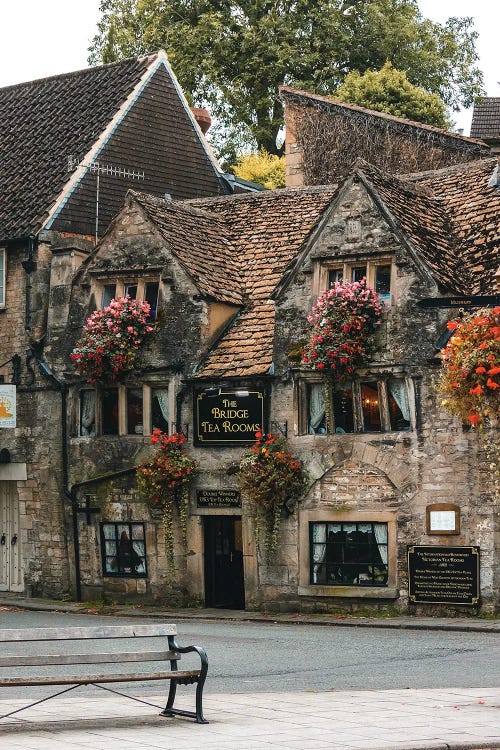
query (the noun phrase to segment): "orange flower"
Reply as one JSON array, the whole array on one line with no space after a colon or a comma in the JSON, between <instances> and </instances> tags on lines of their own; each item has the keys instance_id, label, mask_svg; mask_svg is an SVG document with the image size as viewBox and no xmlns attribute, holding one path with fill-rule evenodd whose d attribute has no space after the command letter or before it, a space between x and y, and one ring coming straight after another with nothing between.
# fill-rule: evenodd
<instances>
[{"instance_id":1,"label":"orange flower","mask_svg":"<svg viewBox=\"0 0 500 750\"><path fill-rule=\"evenodd\" d=\"M483 393L483 389L481 385L479 384L474 388L469 389L469 392L470 394L479 396Z\"/></svg>"},{"instance_id":2,"label":"orange flower","mask_svg":"<svg viewBox=\"0 0 500 750\"><path fill-rule=\"evenodd\" d=\"M480 366L475 369L475 373L482 374L486 372L486 368L484 366Z\"/></svg>"},{"instance_id":3,"label":"orange flower","mask_svg":"<svg viewBox=\"0 0 500 750\"><path fill-rule=\"evenodd\" d=\"M452 321L448 321L447 325L447 329L451 331L457 329L459 324L458 323L458 322L454 320Z\"/></svg>"},{"instance_id":4,"label":"orange flower","mask_svg":"<svg viewBox=\"0 0 500 750\"><path fill-rule=\"evenodd\" d=\"M469 415L468 416L468 421L469 421L471 425L477 425L481 420L481 415L478 413L474 413Z\"/></svg>"},{"instance_id":5,"label":"orange flower","mask_svg":"<svg viewBox=\"0 0 500 750\"><path fill-rule=\"evenodd\" d=\"M500 373L500 366L493 366L487 371L488 375L492 376Z\"/></svg>"},{"instance_id":6,"label":"orange flower","mask_svg":"<svg viewBox=\"0 0 500 750\"><path fill-rule=\"evenodd\" d=\"M486 386L491 389L494 390L495 390L500 387L499 386L492 378L488 378L488 379L486 382Z\"/></svg>"}]
</instances>

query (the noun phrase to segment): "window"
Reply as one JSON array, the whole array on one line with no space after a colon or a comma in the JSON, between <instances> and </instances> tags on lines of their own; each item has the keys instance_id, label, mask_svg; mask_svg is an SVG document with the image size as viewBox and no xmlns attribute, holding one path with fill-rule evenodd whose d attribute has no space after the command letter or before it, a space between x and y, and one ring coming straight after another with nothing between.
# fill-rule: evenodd
<instances>
[{"instance_id":1,"label":"window","mask_svg":"<svg viewBox=\"0 0 500 750\"><path fill-rule=\"evenodd\" d=\"M393 265L390 259L381 260L377 259L364 262L343 262L330 266L325 266L321 269L319 274L320 284L318 292L325 288L329 289L333 283L346 279L354 282L358 282L366 278L368 286L374 289L380 296L382 300L386 305L390 305L392 300L391 296L393 283Z\"/></svg>"},{"instance_id":2,"label":"window","mask_svg":"<svg viewBox=\"0 0 500 750\"><path fill-rule=\"evenodd\" d=\"M388 523L372 522L311 522L310 527L310 584L316 585L355 586L386 586L388 578Z\"/></svg>"},{"instance_id":3,"label":"window","mask_svg":"<svg viewBox=\"0 0 500 750\"><path fill-rule=\"evenodd\" d=\"M411 379L402 376L385 379L359 380L338 385L330 393L333 422L333 433L338 434L361 432L409 431L415 427L415 416L410 408L410 393L414 393ZM322 382L310 382L300 385L301 401L301 433L324 435L326 430L325 388Z\"/></svg>"},{"instance_id":4,"label":"window","mask_svg":"<svg viewBox=\"0 0 500 750\"><path fill-rule=\"evenodd\" d=\"M102 284L100 296L101 302L101 309L109 305L110 301L119 296L128 296L133 299L148 302L151 308L148 321L153 323L156 319L158 306L159 282L141 279L128 282L116 281ZM97 297L99 300L99 293Z\"/></svg>"},{"instance_id":5,"label":"window","mask_svg":"<svg viewBox=\"0 0 500 750\"><path fill-rule=\"evenodd\" d=\"M5 308L6 273L6 248L0 248L0 308Z\"/></svg>"},{"instance_id":6,"label":"window","mask_svg":"<svg viewBox=\"0 0 500 750\"><path fill-rule=\"evenodd\" d=\"M104 576L145 577L147 573L146 564L145 533L144 523L113 523L103 522L101 526L101 543L103 570Z\"/></svg>"},{"instance_id":7,"label":"window","mask_svg":"<svg viewBox=\"0 0 500 750\"><path fill-rule=\"evenodd\" d=\"M91 437L97 435L150 435L154 429L160 429L164 432L169 432L169 417L173 407L169 400L176 390L169 391L168 385L153 385L145 384L141 386L128 387L123 385L111 388L84 389L79 392L78 427L78 436L83 437Z\"/></svg>"}]
</instances>

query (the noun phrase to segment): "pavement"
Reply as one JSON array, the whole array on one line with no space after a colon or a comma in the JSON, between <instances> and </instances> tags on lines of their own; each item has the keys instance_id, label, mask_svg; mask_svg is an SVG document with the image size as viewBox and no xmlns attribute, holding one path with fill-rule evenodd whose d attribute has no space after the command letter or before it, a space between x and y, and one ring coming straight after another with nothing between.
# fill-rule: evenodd
<instances>
[{"instance_id":1,"label":"pavement","mask_svg":"<svg viewBox=\"0 0 500 750\"><path fill-rule=\"evenodd\" d=\"M136 696L146 703L137 703L96 688L79 688L70 694L49 700L11 717L0 720L0 747L4 750L66 750L70 748L91 748L95 750L200 750L271 750L318 750L323 747L332 750L474 750L500 748L500 692L499 688L464 688L266 693L207 694L204 699L204 713L210 724L198 725L191 719L159 717L158 710L164 706L164 697ZM189 619L206 620L210 619L311 624L315 625L500 632L500 620L471 618L360 617L199 609L173 609L137 607L126 605L102 606L36 599L0 594L0 609L13 607L38 611L153 617L175 622ZM179 689L179 707L193 709L194 691L191 686ZM24 705L25 701L0 699L0 716Z\"/></svg>"}]
</instances>

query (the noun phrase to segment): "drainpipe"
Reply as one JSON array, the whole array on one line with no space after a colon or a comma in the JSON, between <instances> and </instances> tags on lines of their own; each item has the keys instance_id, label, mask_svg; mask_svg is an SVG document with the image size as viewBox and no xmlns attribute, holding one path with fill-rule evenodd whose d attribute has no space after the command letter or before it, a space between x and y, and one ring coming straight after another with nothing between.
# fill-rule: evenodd
<instances>
[{"instance_id":1,"label":"drainpipe","mask_svg":"<svg viewBox=\"0 0 500 750\"><path fill-rule=\"evenodd\" d=\"M33 235L28 236L28 251L26 260L21 263L22 266L26 273L25 298L25 330L30 332L31 328L31 273L35 271L37 266L36 262L34 260L34 256L37 243L37 238Z\"/></svg>"}]
</instances>

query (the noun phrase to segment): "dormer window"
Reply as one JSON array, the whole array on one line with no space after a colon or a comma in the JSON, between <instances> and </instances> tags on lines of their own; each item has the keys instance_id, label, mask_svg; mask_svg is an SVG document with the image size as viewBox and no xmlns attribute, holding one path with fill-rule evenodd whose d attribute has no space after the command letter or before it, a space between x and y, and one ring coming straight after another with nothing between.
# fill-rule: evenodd
<instances>
[{"instance_id":1,"label":"dormer window","mask_svg":"<svg viewBox=\"0 0 500 750\"><path fill-rule=\"evenodd\" d=\"M148 302L151 308L148 322L153 322L156 320L158 305L159 282L154 280L136 279L137 280L125 281L119 280L102 283L100 295L100 305L101 309L108 306L112 300L118 297L128 295L131 299L136 299L142 302Z\"/></svg>"},{"instance_id":2,"label":"dormer window","mask_svg":"<svg viewBox=\"0 0 500 750\"><path fill-rule=\"evenodd\" d=\"M342 262L322 265L319 271L319 284L318 293L325 289L329 289L332 284L345 280L352 282L359 282L365 277L367 281L367 285L375 290L380 296L382 301L387 305L391 305L394 283L394 266L391 259L379 259L375 260Z\"/></svg>"}]
</instances>

